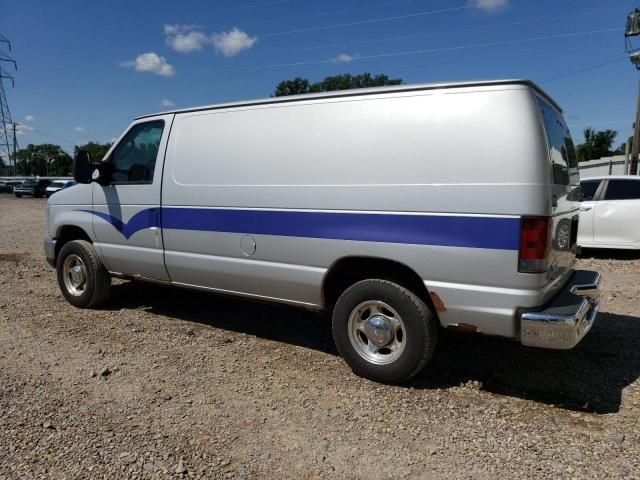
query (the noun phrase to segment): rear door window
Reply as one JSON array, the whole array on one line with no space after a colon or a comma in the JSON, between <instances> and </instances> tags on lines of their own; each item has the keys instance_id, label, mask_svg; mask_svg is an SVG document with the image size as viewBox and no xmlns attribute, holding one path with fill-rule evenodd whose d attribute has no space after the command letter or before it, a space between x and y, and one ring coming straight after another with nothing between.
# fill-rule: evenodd
<instances>
[{"instance_id":1,"label":"rear door window","mask_svg":"<svg viewBox=\"0 0 640 480\"><path fill-rule=\"evenodd\" d=\"M552 180L554 184L565 185L577 185L579 179L575 149L569 130L561 114L544 100L536 95L536 99L541 113L547 137L550 158L552 171Z\"/></svg>"},{"instance_id":2,"label":"rear door window","mask_svg":"<svg viewBox=\"0 0 640 480\"><path fill-rule=\"evenodd\" d=\"M589 181L585 181L581 182L582 201L592 201L601 182L600 180L591 180Z\"/></svg>"},{"instance_id":3,"label":"rear door window","mask_svg":"<svg viewBox=\"0 0 640 480\"><path fill-rule=\"evenodd\" d=\"M609 181L605 195L603 200L625 200L640 199L640 181L619 179L613 179Z\"/></svg>"}]
</instances>

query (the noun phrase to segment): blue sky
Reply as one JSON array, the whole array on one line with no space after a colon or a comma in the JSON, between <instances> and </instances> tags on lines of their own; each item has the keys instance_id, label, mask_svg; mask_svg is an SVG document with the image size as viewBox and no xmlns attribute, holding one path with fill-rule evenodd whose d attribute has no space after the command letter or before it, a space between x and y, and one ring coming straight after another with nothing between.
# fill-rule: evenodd
<instances>
[{"instance_id":1,"label":"blue sky","mask_svg":"<svg viewBox=\"0 0 640 480\"><path fill-rule=\"evenodd\" d=\"M107 141L119 135L135 116L175 107L182 107L269 96L279 81L300 75L314 81L339 73L384 73L411 83L503 78L528 78L540 83L562 107L576 142L581 142L584 125L619 130L618 145L631 133L639 75L624 55L623 29L627 13L640 4L630 0L351 0L229 0L211 1L113 0L106 2L68 1L0 0L0 33L12 41L12 55L18 63L15 89L4 83L14 120L21 122L19 144L54 142L68 150L88 140Z\"/></svg>"}]
</instances>

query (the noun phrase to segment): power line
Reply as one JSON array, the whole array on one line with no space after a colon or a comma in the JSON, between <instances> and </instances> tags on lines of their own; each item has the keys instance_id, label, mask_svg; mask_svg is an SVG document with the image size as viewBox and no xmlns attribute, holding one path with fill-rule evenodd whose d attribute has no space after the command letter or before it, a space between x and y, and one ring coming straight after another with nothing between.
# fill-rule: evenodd
<instances>
[{"instance_id":1,"label":"power line","mask_svg":"<svg viewBox=\"0 0 640 480\"><path fill-rule=\"evenodd\" d=\"M404 76L408 73L422 72L424 70L433 66L439 66L452 64L461 62L460 60L455 58L450 58L445 61L435 62L425 62L418 67L414 65L412 68L406 69L401 68L397 74ZM545 50L544 51L526 52L520 52L515 55L503 56L499 57L504 61L511 60L520 60L524 58L544 56L548 58L549 52ZM603 44L590 48L589 52L591 53L604 50L608 51L614 48L619 50L619 40L615 43ZM559 55L564 55L575 52L584 52L584 46L579 47L565 48L554 48L554 54ZM518 77L518 75L514 73L513 77Z\"/></svg>"},{"instance_id":2,"label":"power line","mask_svg":"<svg viewBox=\"0 0 640 480\"><path fill-rule=\"evenodd\" d=\"M617 11L617 9L606 9L604 10L597 10L566 15L541 18L530 20L491 25L460 29L453 29L442 31L390 37L354 42L346 42L320 45L308 47L301 47L288 50L291 51L305 51L336 47L359 45L385 42L390 41L440 36L458 33L464 33L472 31L480 31L513 26L518 26L552 21L557 20L564 20L581 16L593 15L608 12Z\"/></svg>"},{"instance_id":3,"label":"power line","mask_svg":"<svg viewBox=\"0 0 640 480\"><path fill-rule=\"evenodd\" d=\"M265 38L310 32L327 30L362 25L394 21L408 18L412 18L446 13L474 8L472 5L464 5L460 6L442 9L424 11L401 15L373 18L350 22L327 25L285 31L256 34L258 38ZM189 42L181 42L181 46L197 45L201 45L201 41L193 41Z\"/></svg>"},{"instance_id":4,"label":"power line","mask_svg":"<svg viewBox=\"0 0 640 480\"><path fill-rule=\"evenodd\" d=\"M603 9L585 12L581 12L574 14L557 16L525 21L514 22L502 24L461 29L433 33L409 35L357 42L352 42L329 44L319 46L290 49L290 51L300 51L349 45L354 45L396 40L436 36L459 32L486 30L489 29L530 24L572 18L580 16L591 15L607 12L617 11L617 9ZM408 18L424 16L463 10L474 8L473 5L463 5L455 7L410 13L411 14L375 18L343 23L268 33L257 34L255 36L264 38L331 29L391 21ZM353 10L359 10L362 8L340 10L328 13L338 13ZM194 45L198 42L183 42L181 45ZM389 5L397 2L398 1L382 3L379 6Z\"/></svg>"},{"instance_id":5,"label":"power line","mask_svg":"<svg viewBox=\"0 0 640 480\"><path fill-rule=\"evenodd\" d=\"M440 53L476 48L484 48L500 46L562 38L567 38L602 33L608 33L621 30L617 27L614 28L601 29L579 32L575 32L528 38L493 42L488 42L448 47L428 49L422 49L409 51L355 56L351 56L349 62L340 62L335 58L304 61L278 64L223 68L215 69L208 71L232 71L258 69L279 68L318 64L348 63L354 61L358 61L371 59L421 54ZM141 62L136 65L155 64L159 62Z\"/></svg>"},{"instance_id":6,"label":"power line","mask_svg":"<svg viewBox=\"0 0 640 480\"><path fill-rule=\"evenodd\" d=\"M43 136L47 137L68 143L73 144L78 143L74 140L69 139L55 135L50 133L44 132L38 128L32 127L31 126L29 132L34 134Z\"/></svg>"},{"instance_id":7,"label":"power line","mask_svg":"<svg viewBox=\"0 0 640 480\"><path fill-rule=\"evenodd\" d=\"M237 11L274 5L278 4L289 3L296 0L275 0L273 1L260 3L241 6L227 8L214 11L206 12L209 13L224 13L233 11Z\"/></svg>"},{"instance_id":8,"label":"power line","mask_svg":"<svg viewBox=\"0 0 640 480\"><path fill-rule=\"evenodd\" d=\"M402 15L375 18L358 21L328 25L278 32L266 33L256 35L259 37L270 37L288 35L292 34L341 28L360 25L385 22L417 17L446 13L473 8L472 4L462 6L454 7L443 9L431 10Z\"/></svg>"},{"instance_id":9,"label":"power line","mask_svg":"<svg viewBox=\"0 0 640 480\"><path fill-rule=\"evenodd\" d=\"M332 15L357 11L366 10L370 10L373 8L384 7L397 4L407 0L394 0L381 3L370 4L370 3L363 7L355 7L337 10L326 11L309 15L296 16L294 19L303 19L314 18Z\"/></svg>"},{"instance_id":10,"label":"power line","mask_svg":"<svg viewBox=\"0 0 640 480\"><path fill-rule=\"evenodd\" d=\"M541 84L556 80L570 76L587 71L591 70L623 60L628 59L626 55L622 57L617 57L613 59L607 61L592 65L576 70L572 71L556 76L548 78L538 82Z\"/></svg>"},{"instance_id":11,"label":"power line","mask_svg":"<svg viewBox=\"0 0 640 480\"><path fill-rule=\"evenodd\" d=\"M210 71L226 71L279 68L318 64L324 64L347 63L378 58L384 58L413 55L439 53L479 48L485 48L508 45L512 45L554 39L575 37L600 33L607 33L616 31L620 31L620 27L612 28L560 34L503 41L461 45L457 46L438 48L376 54L352 57L350 62L338 62L336 58L295 62L279 64L263 65L240 67L216 69Z\"/></svg>"},{"instance_id":12,"label":"power line","mask_svg":"<svg viewBox=\"0 0 640 480\"><path fill-rule=\"evenodd\" d=\"M136 76L135 79L131 78L126 81L111 81L101 87L127 87L148 86L151 82L155 85L166 84L166 79L158 76L150 77ZM56 83L55 89L70 89L79 90L96 88L95 85L89 85L85 83L79 84L66 84ZM530 52L521 53L508 57L501 57L502 59L507 58L519 59L532 56L549 55L548 51ZM584 52L584 46L579 47L563 48L564 47L554 48L553 54L566 54L574 52ZM614 43L602 44L592 48L590 51L611 49L619 46L619 42ZM434 65L444 65L452 63L459 62L459 60L447 60L443 55L444 62L432 63L424 64L421 68ZM220 70L195 69L197 70L190 70L186 73L195 74L205 73L213 71L216 72ZM20 89L25 90L32 90L27 86L21 85ZM415 65L409 65L411 71L416 71ZM445 54L448 52L441 52Z\"/></svg>"}]
</instances>

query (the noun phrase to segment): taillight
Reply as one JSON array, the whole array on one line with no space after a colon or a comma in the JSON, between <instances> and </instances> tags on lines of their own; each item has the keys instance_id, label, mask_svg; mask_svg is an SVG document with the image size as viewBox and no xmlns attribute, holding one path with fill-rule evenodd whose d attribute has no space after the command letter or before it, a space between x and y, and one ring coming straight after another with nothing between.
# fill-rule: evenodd
<instances>
[{"instance_id":1,"label":"taillight","mask_svg":"<svg viewBox=\"0 0 640 480\"><path fill-rule=\"evenodd\" d=\"M538 273L545 272L548 267L548 260L550 245L550 230L551 222L549 217L523 217L521 220L520 243L518 268L519 272L528 273Z\"/></svg>"}]
</instances>

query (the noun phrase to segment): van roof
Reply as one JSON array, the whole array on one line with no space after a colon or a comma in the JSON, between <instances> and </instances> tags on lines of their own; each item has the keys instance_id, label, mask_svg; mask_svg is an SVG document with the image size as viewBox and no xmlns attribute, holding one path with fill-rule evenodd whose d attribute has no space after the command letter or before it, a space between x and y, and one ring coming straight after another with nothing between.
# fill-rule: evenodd
<instances>
[{"instance_id":1,"label":"van roof","mask_svg":"<svg viewBox=\"0 0 640 480\"><path fill-rule=\"evenodd\" d=\"M308 100L336 98L353 96L382 94L394 92L408 92L426 90L489 86L514 85L522 85L533 89L562 114L562 109L550 96L532 81L524 79L506 79L502 80L492 80L439 83L411 84L346 90L276 97L244 101L217 104L172 110L139 116L136 120L163 114L181 113L237 107L282 103L288 103Z\"/></svg>"}]
</instances>

